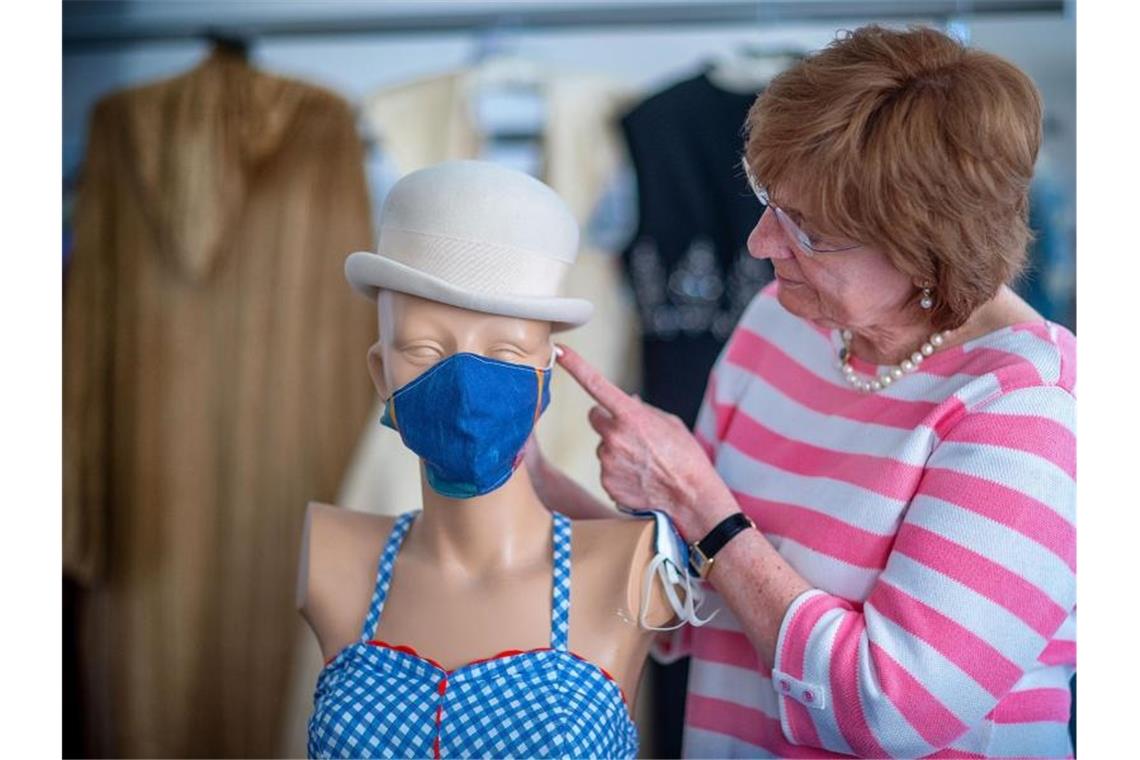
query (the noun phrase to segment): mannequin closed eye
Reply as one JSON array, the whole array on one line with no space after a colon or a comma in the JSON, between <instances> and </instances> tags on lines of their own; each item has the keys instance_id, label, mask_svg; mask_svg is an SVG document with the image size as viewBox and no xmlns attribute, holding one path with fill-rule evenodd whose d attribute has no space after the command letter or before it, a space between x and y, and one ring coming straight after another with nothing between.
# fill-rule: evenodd
<instances>
[{"instance_id":1,"label":"mannequin closed eye","mask_svg":"<svg viewBox=\"0 0 1140 760\"><path fill-rule=\"evenodd\" d=\"M538 359L541 352L541 348L536 349L527 347L516 343L499 343L489 347L485 355L505 361L520 363L528 363L535 359Z\"/></svg>"},{"instance_id":2,"label":"mannequin closed eye","mask_svg":"<svg viewBox=\"0 0 1140 760\"><path fill-rule=\"evenodd\" d=\"M406 358L415 362L428 361L433 362L444 358L445 352L441 346L433 342L426 342L421 341L399 345L395 348Z\"/></svg>"},{"instance_id":3,"label":"mannequin closed eye","mask_svg":"<svg viewBox=\"0 0 1140 760\"><path fill-rule=\"evenodd\" d=\"M484 356L510 362L525 363L542 360L543 346L536 349L527 347L516 343L498 343L488 347L480 353ZM447 350L437 343L418 341L396 346L396 350L406 359L415 363L428 362L433 363L455 353Z\"/></svg>"}]
</instances>

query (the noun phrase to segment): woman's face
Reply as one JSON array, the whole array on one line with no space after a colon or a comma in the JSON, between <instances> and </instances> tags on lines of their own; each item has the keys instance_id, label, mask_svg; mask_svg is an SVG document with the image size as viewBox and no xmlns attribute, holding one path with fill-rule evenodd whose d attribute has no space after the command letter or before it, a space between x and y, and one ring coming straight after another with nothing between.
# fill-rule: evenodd
<instances>
[{"instance_id":1,"label":"woman's face","mask_svg":"<svg viewBox=\"0 0 1140 760\"><path fill-rule=\"evenodd\" d=\"M898 326L917 318L905 307L915 293L915 286L910 277L894 267L882 251L866 244L850 250L828 253L805 252L784 229L773 210L765 210L749 237L746 245L751 255L761 259L770 259L779 282L778 301L790 312L826 328L845 328L867 331ZM805 232L814 237L810 215L799 211L794 196L782 195L773 199ZM854 242L827 237L830 247L842 247Z\"/></svg>"}]
</instances>

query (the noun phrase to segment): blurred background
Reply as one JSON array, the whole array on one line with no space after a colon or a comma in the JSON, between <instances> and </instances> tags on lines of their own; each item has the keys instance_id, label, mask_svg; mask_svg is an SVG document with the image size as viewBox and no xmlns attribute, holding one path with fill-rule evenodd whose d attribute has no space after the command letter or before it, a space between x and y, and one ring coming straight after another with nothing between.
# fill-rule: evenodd
<instances>
[{"instance_id":1,"label":"blurred background","mask_svg":"<svg viewBox=\"0 0 1140 760\"><path fill-rule=\"evenodd\" d=\"M375 314L342 280L344 255L373 247L374 222L389 186L404 173L449 158L482 158L529 171L557 189L583 227L582 249L564 290L595 301L597 316L565 340L622 386L692 424L711 365L748 300L772 277L767 263L748 258L744 240L761 211L739 170L744 115L770 79L795 60L861 24L930 24L1014 62L1035 80L1046 102L1045 140L1031 197L1032 264L1016 288L1047 318L1075 329L1075 18L1071 1L541 2L165 2L65 2L63 6L64 570L64 756L301 756L321 652L293 604L303 517L309 499L382 514L405 511L419 504L418 465L393 434L383 432L364 357L376 334ZM547 456L601 496L585 394L556 374L553 403L538 429ZM648 666L638 708L644 756L678 756L686 664Z\"/></svg>"}]
</instances>

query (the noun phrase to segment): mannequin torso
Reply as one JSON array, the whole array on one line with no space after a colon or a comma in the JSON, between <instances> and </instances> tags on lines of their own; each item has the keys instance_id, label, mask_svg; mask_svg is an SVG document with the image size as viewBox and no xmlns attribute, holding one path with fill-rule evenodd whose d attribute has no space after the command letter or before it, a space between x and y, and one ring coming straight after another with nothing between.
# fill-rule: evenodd
<instances>
[{"instance_id":1,"label":"mannequin torso","mask_svg":"<svg viewBox=\"0 0 1140 760\"><path fill-rule=\"evenodd\" d=\"M475 575L443 567L437 559L415 545L415 523L398 557L382 621L371 637L395 645L407 645L449 669L511 649L529 650L549 646L551 570L549 539L537 542L533 556L502 572ZM569 649L613 675L631 708L636 699L638 682L653 632L642 629L637 622L645 568L653 555L653 521L616 518L575 522L573 526ZM396 518L350 511L319 503L310 503L306 517L298 606L319 640L325 662L357 640L374 590L378 560ZM655 583L647 618L655 626L668 622L673 615Z\"/></svg>"}]
</instances>

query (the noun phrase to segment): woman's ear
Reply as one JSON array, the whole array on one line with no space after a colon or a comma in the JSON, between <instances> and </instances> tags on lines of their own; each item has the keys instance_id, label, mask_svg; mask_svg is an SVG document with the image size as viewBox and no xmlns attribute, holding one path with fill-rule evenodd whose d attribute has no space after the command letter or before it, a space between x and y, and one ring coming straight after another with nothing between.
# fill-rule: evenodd
<instances>
[{"instance_id":1,"label":"woman's ear","mask_svg":"<svg viewBox=\"0 0 1140 760\"><path fill-rule=\"evenodd\" d=\"M368 351L367 359L369 372L375 387L381 399L385 400L389 398L390 394L387 383L385 379L382 352L382 344L379 340Z\"/></svg>"}]
</instances>

